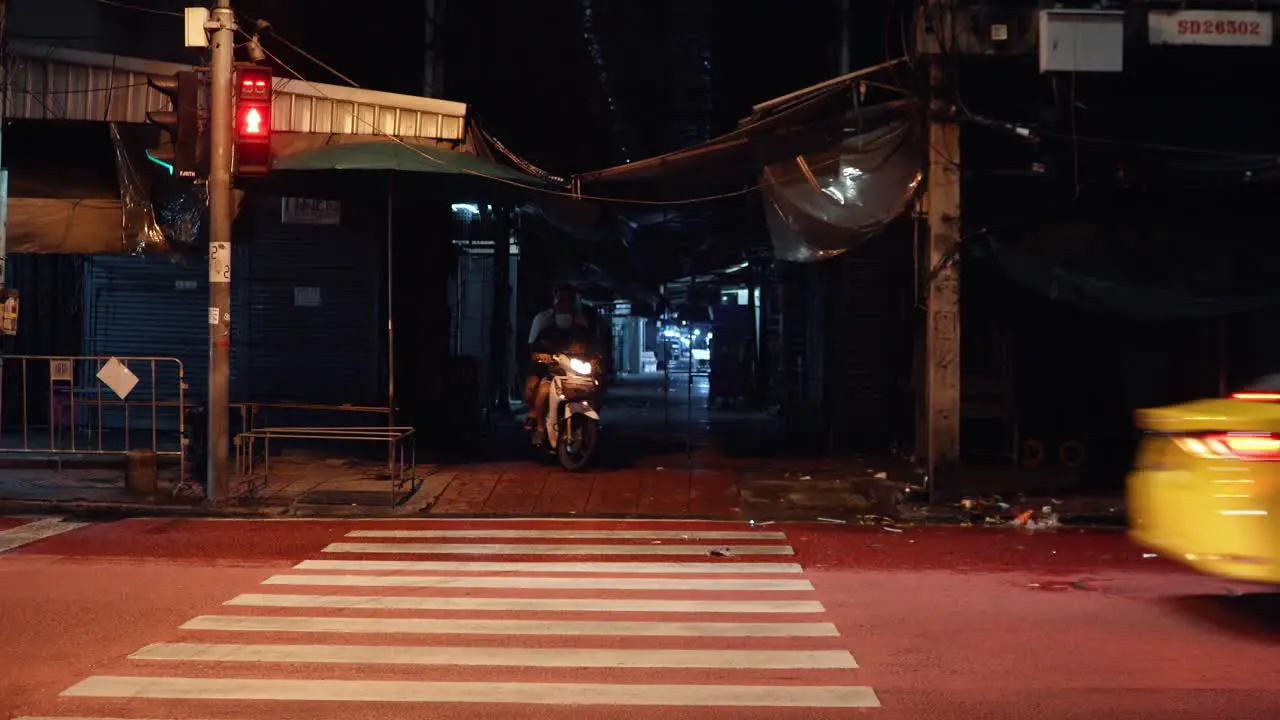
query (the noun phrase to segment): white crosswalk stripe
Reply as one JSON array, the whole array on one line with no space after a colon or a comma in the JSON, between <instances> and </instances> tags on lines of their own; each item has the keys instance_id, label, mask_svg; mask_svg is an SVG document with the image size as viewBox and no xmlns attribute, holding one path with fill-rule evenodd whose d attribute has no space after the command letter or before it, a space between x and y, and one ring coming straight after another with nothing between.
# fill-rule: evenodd
<instances>
[{"instance_id":1,"label":"white crosswalk stripe","mask_svg":"<svg viewBox=\"0 0 1280 720\"><path fill-rule=\"evenodd\" d=\"M26 546L43 539L85 527L90 523L67 521L60 517L48 517L34 520L28 523L6 530L0 531L0 553Z\"/></svg>"},{"instance_id":2,"label":"white crosswalk stripe","mask_svg":"<svg viewBox=\"0 0 1280 720\"><path fill-rule=\"evenodd\" d=\"M831 623L693 622L575 621L535 620L496 620L360 617L301 617L209 615L196 617L182 625L181 629L194 630L379 634L383 633L441 635L448 634L519 635L585 635L611 637L630 636L692 637L832 637L840 635Z\"/></svg>"},{"instance_id":3,"label":"white crosswalk stripe","mask_svg":"<svg viewBox=\"0 0 1280 720\"><path fill-rule=\"evenodd\" d=\"M705 523L674 530L669 522L651 529L640 521L621 525L519 521L468 524L407 520L344 533L359 542L335 542L320 549L328 558L308 559L261 582L273 592L241 592L224 601L225 611L193 617L179 626L180 637L140 648L122 661L127 669L106 668L62 691L63 700L123 708L118 717L159 717L155 709L185 708L182 720L208 716L201 708L213 701L285 703L511 704L557 706L657 706L703 708L873 708L881 705L873 688L857 682L859 668L799 564L782 559L795 554L782 532L755 532L743 524ZM432 675L384 679L429 665ZM386 559L332 558L337 554L399 556ZM359 668L382 669L368 680ZM669 560L619 559L669 555ZM523 556L509 562L482 556Z\"/></svg>"},{"instance_id":4,"label":"white crosswalk stripe","mask_svg":"<svg viewBox=\"0 0 1280 720\"><path fill-rule=\"evenodd\" d=\"M750 652L714 650L630 650L563 648L550 653L540 649L492 647L371 646L339 645L265 645L158 643L146 647L131 655L132 659L215 662L256 662L441 665L559 667L711 668L766 669L857 668L852 655L846 650L775 651L757 650Z\"/></svg>"},{"instance_id":5,"label":"white crosswalk stripe","mask_svg":"<svg viewBox=\"0 0 1280 720\"><path fill-rule=\"evenodd\" d=\"M785 534L773 532L729 531L683 531L661 530L639 531L601 530L529 530L483 529L452 530L447 529L431 529L427 530L357 530L346 533L346 537L371 538L528 538L551 539L635 539L649 540L678 539L697 541L708 540L785 540Z\"/></svg>"},{"instance_id":6,"label":"white crosswalk stripe","mask_svg":"<svg viewBox=\"0 0 1280 720\"><path fill-rule=\"evenodd\" d=\"M390 571L455 572L523 573L639 574L679 575L684 574L799 574L803 571L800 565L793 563L765 563L641 562L511 562L408 561L404 560L305 560L295 565L294 570Z\"/></svg>"},{"instance_id":7,"label":"white crosswalk stripe","mask_svg":"<svg viewBox=\"0 0 1280 720\"><path fill-rule=\"evenodd\" d=\"M606 545L572 544L478 544L456 543L333 543L324 548L325 553L388 553L506 555L680 555L708 556L718 552L727 556L764 555L794 555L793 548L781 545L741 545L737 546L699 545L663 545L659 544L639 545L612 544Z\"/></svg>"},{"instance_id":8,"label":"white crosswalk stripe","mask_svg":"<svg viewBox=\"0 0 1280 720\"><path fill-rule=\"evenodd\" d=\"M813 591L809 580L652 578L557 577L447 576L380 575L273 575L263 584L278 585L377 587L525 589L602 590L689 590L712 591Z\"/></svg>"},{"instance_id":9,"label":"white crosswalk stripe","mask_svg":"<svg viewBox=\"0 0 1280 720\"><path fill-rule=\"evenodd\" d=\"M876 707L879 703L871 688L852 686L763 686L596 684L467 682L425 682L365 680L334 680L92 676L62 693L66 697L102 697L213 700L235 700L454 703L509 703L566 705L713 706L732 707Z\"/></svg>"},{"instance_id":10,"label":"white crosswalk stripe","mask_svg":"<svg viewBox=\"0 0 1280 720\"><path fill-rule=\"evenodd\" d=\"M641 599L515 598L435 597L407 596L350 596L283 594L242 594L225 603L230 606L305 608L357 608L399 610L450 610L572 612L651 612L684 613L823 613L825 608L817 601L691 600Z\"/></svg>"}]
</instances>

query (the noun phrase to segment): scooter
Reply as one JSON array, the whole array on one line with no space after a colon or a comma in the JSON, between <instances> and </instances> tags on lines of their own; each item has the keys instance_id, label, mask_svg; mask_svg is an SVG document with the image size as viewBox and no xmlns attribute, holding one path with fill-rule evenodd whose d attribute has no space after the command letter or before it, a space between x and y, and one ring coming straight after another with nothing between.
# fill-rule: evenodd
<instances>
[{"instance_id":1,"label":"scooter","mask_svg":"<svg viewBox=\"0 0 1280 720\"><path fill-rule=\"evenodd\" d=\"M550 354L542 353L535 359L543 363L547 369L540 391L548 392L548 408L546 416L539 421L541 432L534 434L534 443L557 457L563 469L577 473L590 465L597 447L600 417L598 408L601 394L600 361L574 354L558 353Z\"/></svg>"}]
</instances>

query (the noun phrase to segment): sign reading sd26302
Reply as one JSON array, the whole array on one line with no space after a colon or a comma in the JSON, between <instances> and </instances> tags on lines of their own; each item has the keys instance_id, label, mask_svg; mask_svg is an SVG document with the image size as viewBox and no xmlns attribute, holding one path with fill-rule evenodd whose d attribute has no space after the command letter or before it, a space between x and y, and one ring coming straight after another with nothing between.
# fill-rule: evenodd
<instances>
[{"instance_id":1,"label":"sign reading sd26302","mask_svg":"<svg viewBox=\"0 0 1280 720\"><path fill-rule=\"evenodd\" d=\"M1183 45L1245 47L1270 47L1273 43L1273 15L1269 12L1201 10L1160 11L1154 10L1148 13L1149 42L1153 45Z\"/></svg>"}]
</instances>

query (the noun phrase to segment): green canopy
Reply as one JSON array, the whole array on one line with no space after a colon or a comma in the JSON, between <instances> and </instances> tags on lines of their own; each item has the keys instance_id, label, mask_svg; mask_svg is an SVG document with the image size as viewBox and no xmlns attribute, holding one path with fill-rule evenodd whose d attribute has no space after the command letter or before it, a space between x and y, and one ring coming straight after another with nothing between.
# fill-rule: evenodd
<instances>
[{"instance_id":1,"label":"green canopy","mask_svg":"<svg viewBox=\"0 0 1280 720\"><path fill-rule=\"evenodd\" d=\"M394 141L367 142L332 144L276 158L272 169L280 171L384 171L462 175L536 187L551 187L550 183L538 177L490 161L475 155L434 147Z\"/></svg>"}]
</instances>

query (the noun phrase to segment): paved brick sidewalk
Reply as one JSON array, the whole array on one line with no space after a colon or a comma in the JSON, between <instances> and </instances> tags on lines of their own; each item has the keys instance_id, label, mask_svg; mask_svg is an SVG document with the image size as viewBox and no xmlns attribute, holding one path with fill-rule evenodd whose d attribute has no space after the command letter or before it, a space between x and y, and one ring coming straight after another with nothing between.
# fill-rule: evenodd
<instances>
[{"instance_id":1,"label":"paved brick sidewalk","mask_svg":"<svg viewBox=\"0 0 1280 720\"><path fill-rule=\"evenodd\" d=\"M690 469L686 467L605 470L576 474L567 473L557 468L545 468L532 463L502 463L443 469L432 478L443 485L443 490L427 511L432 515L531 515L650 516L675 516L717 518L735 518L741 515L739 496L733 472L724 470Z\"/></svg>"}]
</instances>

